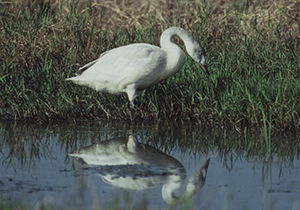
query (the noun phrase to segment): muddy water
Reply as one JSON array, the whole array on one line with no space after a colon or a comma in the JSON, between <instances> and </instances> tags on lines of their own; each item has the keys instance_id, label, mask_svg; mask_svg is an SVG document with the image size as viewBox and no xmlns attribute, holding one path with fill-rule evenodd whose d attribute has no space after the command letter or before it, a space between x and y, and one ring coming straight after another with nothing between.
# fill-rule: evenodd
<instances>
[{"instance_id":1,"label":"muddy water","mask_svg":"<svg viewBox=\"0 0 300 210\"><path fill-rule=\"evenodd\" d=\"M52 209L63 208L86 209L111 209L112 207L128 209L140 209L145 206L149 209L179 209L183 208L194 209L300 209L300 164L297 158L288 158L276 156L270 161L255 154L247 158L234 144L230 147L218 146L210 142L211 138L216 142L225 140L223 128L213 130L205 128L175 126L127 126L120 123L112 125L100 124L65 124L41 126L33 125L13 125L8 123L0 125L0 202L6 204L12 203L38 209L45 205ZM229 138L235 139L240 138L238 133L233 132Z\"/></svg>"}]
</instances>

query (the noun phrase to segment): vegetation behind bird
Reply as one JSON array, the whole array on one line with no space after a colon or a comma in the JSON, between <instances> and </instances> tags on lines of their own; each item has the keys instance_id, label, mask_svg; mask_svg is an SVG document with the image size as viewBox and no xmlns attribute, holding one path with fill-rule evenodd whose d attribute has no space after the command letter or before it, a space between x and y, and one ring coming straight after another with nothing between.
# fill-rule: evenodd
<instances>
[{"instance_id":1,"label":"vegetation behind bird","mask_svg":"<svg viewBox=\"0 0 300 210\"><path fill-rule=\"evenodd\" d=\"M1 65L0 76L0 111L1 119L30 119L40 121L58 119L108 117L112 119L130 119L125 97L113 96L96 92L87 88L77 87L63 81L77 71L79 67L97 58L104 51L126 44L143 42L158 45L162 30L173 25L184 27L204 47L211 76L207 77L188 57L182 70L173 77L155 86L141 92L137 98L136 116L145 120L192 120L202 123L238 124L244 123L263 126L264 122L277 128L295 127L299 128L300 107L299 103L300 23L299 17L300 3L287 1L266 1L261 5L258 0L252 3L236 1L213 3L202 1L180 1L176 2L166 1L109 1L69 2L36 0L31 2L22 1L16 2L0 1L1 42L0 61ZM175 39L175 43L183 44L179 40Z\"/></svg>"}]
</instances>

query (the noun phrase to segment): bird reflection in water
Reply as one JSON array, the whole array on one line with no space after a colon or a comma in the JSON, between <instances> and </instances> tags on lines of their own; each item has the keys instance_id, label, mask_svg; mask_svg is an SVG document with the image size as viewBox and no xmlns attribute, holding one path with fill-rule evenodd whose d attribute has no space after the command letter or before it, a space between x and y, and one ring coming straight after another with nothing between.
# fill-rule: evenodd
<instances>
[{"instance_id":1,"label":"bird reflection in water","mask_svg":"<svg viewBox=\"0 0 300 210\"><path fill-rule=\"evenodd\" d=\"M114 186L126 189L139 190L143 190L148 188L152 188L159 185L163 185L162 190L162 198L170 205L178 205L182 204L194 196L196 192L202 188L205 182L210 159L207 160L200 169L188 179L184 193L178 197L173 193L182 186L186 178L186 171L182 164L172 157L151 146L139 143L131 133L128 139L124 138L116 138L81 148L69 154L71 156L76 157L77 161L100 175L104 181Z\"/></svg>"}]
</instances>

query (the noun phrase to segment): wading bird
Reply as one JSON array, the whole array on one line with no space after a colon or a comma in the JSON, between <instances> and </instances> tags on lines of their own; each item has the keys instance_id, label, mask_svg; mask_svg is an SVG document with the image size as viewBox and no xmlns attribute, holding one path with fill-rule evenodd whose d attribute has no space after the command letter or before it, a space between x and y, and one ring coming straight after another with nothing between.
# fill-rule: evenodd
<instances>
[{"instance_id":1,"label":"wading bird","mask_svg":"<svg viewBox=\"0 0 300 210\"><path fill-rule=\"evenodd\" d=\"M203 49L192 37L188 32L181 28L177 27L172 27L165 30L162 34L160 40L161 48L159 47L144 43L132 44L116 48L102 53L98 59L87 64L80 68L75 74L77 76L66 79L72 81L76 84L89 87L101 92L107 92L112 94L119 95L123 93L127 93L130 103L131 110L134 108L134 100L137 94L137 90L143 89L153 85L173 75L180 70L184 63L185 59L184 53L181 48L172 42L172 38L175 36L179 36L183 41L189 55L209 74L206 65Z\"/></svg>"}]
</instances>

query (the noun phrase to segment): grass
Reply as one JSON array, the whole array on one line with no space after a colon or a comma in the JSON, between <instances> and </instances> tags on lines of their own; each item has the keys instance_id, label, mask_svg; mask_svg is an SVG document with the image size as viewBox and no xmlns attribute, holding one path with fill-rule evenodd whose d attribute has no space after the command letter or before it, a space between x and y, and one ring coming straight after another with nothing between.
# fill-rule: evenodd
<instances>
[{"instance_id":1,"label":"grass","mask_svg":"<svg viewBox=\"0 0 300 210\"><path fill-rule=\"evenodd\" d=\"M126 96L114 96L94 91L65 81L69 77L81 66L95 59L104 51L126 44L142 42L159 45L159 38L162 30L173 25L181 26L191 32L193 36L205 48L211 77L207 76L191 58L187 57L185 64L179 73L155 86L140 92L136 100L135 120L150 120L191 121L199 124L240 125L270 125L274 129L294 128L299 130L300 122L299 118L300 112L299 96L300 90L300 24L299 16L300 2L276 1L273 5L272 1L248 3L225 3L216 8L213 4L203 1L190 5L185 2L173 3L166 1L154 1L153 5L129 1L104 1L103 5L96 1L67 3L66 2L37 0L29 3L0 2L1 41L0 64L0 119L8 119L36 121L46 121L60 119L76 119L80 118L99 119L129 120L131 117ZM129 6L136 9L131 14L128 10ZM174 40L181 45L181 41Z\"/></svg>"}]
</instances>

